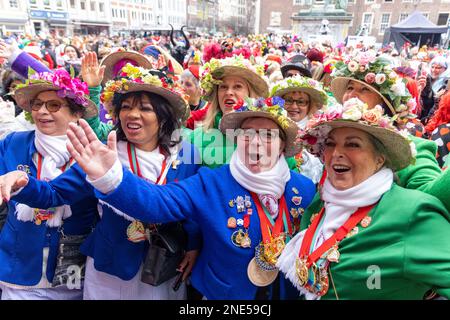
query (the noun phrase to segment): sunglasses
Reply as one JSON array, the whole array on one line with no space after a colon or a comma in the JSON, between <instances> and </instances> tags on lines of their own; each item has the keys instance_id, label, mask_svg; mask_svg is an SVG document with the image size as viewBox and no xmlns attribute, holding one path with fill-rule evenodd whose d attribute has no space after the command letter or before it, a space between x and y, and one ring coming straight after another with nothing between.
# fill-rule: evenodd
<instances>
[{"instance_id":1,"label":"sunglasses","mask_svg":"<svg viewBox=\"0 0 450 320\"><path fill-rule=\"evenodd\" d=\"M31 109L34 111L38 111L42 108L43 104L49 112L53 113L59 111L63 106L67 106L68 105L64 103L57 100L42 101L37 99L32 101L31 102Z\"/></svg>"}]
</instances>

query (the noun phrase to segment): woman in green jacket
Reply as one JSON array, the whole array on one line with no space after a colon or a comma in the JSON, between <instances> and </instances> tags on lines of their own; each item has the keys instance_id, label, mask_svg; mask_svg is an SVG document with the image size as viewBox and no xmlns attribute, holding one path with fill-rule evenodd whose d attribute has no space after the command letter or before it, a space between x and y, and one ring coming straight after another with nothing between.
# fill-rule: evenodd
<instances>
[{"instance_id":1,"label":"woman in green jacket","mask_svg":"<svg viewBox=\"0 0 450 320\"><path fill-rule=\"evenodd\" d=\"M229 139L218 129L223 115L233 111L245 98L268 97L268 86L266 82L263 78L264 71L263 66L256 66L241 56L235 56L230 58L220 59L213 59L204 65L202 71L200 84L205 93L204 99L209 101L208 111L202 125L194 130L187 139L200 150L203 165L213 168L228 163L235 149L234 137Z\"/></svg>"},{"instance_id":2,"label":"woman in green jacket","mask_svg":"<svg viewBox=\"0 0 450 320\"><path fill-rule=\"evenodd\" d=\"M385 116L381 107L371 109L359 100L354 99L345 102L343 107L316 117L302 139L309 150L323 159L328 174L320 193L308 208L301 220L302 231L289 242L278 260L277 266L294 285L306 299L422 299L427 291L433 290L445 298L450 298L450 244L447 237L450 232L450 215L440 201L434 197L416 190L402 188L394 182L394 173L408 166L413 160L414 150L413 143L395 128L390 118Z\"/></svg>"},{"instance_id":3,"label":"woman in green jacket","mask_svg":"<svg viewBox=\"0 0 450 320\"><path fill-rule=\"evenodd\" d=\"M395 126L400 129L405 129L412 116L409 110L415 107L415 102L407 90L404 79L398 76L388 60L372 57L366 53L363 53L349 61L336 63L331 85L331 89L338 102L343 103L352 98L357 98L367 104L369 108L373 108L377 105L381 106L387 115L393 118ZM450 172L446 171L442 172L436 159L437 146L434 142L409 135L409 137L414 143L417 153L415 162L399 171L395 172L399 185L409 189L416 189L434 196L441 200L447 209L450 210Z\"/></svg>"}]
</instances>

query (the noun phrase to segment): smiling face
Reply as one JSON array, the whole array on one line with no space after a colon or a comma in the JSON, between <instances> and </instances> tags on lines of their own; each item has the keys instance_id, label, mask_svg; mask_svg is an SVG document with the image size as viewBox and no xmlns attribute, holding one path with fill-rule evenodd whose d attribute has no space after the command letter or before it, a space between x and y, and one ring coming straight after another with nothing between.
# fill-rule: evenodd
<instances>
[{"instance_id":1,"label":"smiling face","mask_svg":"<svg viewBox=\"0 0 450 320\"><path fill-rule=\"evenodd\" d=\"M241 124L241 133L238 137L237 142L237 146L238 156L248 169L254 173L257 173L269 170L276 164L285 146L285 142L281 138L282 133L277 124L272 120L265 118L248 118Z\"/></svg>"},{"instance_id":2,"label":"smiling face","mask_svg":"<svg viewBox=\"0 0 450 320\"><path fill-rule=\"evenodd\" d=\"M37 128L41 133L52 136L58 136L65 135L70 122L77 122L81 117L80 113L73 114L66 99L63 99L58 96L55 91L46 91L38 94L34 100L38 105L41 102L56 101L62 106L57 112L50 112L45 104L41 106L39 110L32 110L31 113L32 118Z\"/></svg>"},{"instance_id":3,"label":"smiling face","mask_svg":"<svg viewBox=\"0 0 450 320\"><path fill-rule=\"evenodd\" d=\"M219 106L221 110L224 115L228 113L233 111L233 107L237 104L240 99L242 100L250 95L249 85L245 80L240 77L231 76L227 76L222 79L222 83L218 84L218 98Z\"/></svg>"},{"instance_id":4,"label":"smiling face","mask_svg":"<svg viewBox=\"0 0 450 320\"><path fill-rule=\"evenodd\" d=\"M146 151L153 151L158 145L158 140L159 124L156 113L154 112L154 108L148 96L144 94L140 96L131 96L122 101L119 116L121 127L128 141L134 144L139 149Z\"/></svg>"},{"instance_id":5,"label":"smiling face","mask_svg":"<svg viewBox=\"0 0 450 320\"><path fill-rule=\"evenodd\" d=\"M445 67L437 63L433 63L435 64L432 64L430 73L432 78L432 79L436 79L446 70Z\"/></svg>"},{"instance_id":6,"label":"smiling face","mask_svg":"<svg viewBox=\"0 0 450 320\"><path fill-rule=\"evenodd\" d=\"M285 101L285 108L288 113L288 115L292 120L296 122L300 121L306 117L309 112L310 108L310 100L309 95L303 92L296 91L294 92L290 92L286 94L282 97Z\"/></svg>"},{"instance_id":7,"label":"smiling face","mask_svg":"<svg viewBox=\"0 0 450 320\"><path fill-rule=\"evenodd\" d=\"M353 128L338 128L331 131L325 142L324 159L327 172L327 176L331 184L338 190L345 190L354 187L367 179L379 170L385 164L385 157L377 152L374 145L371 140L370 135L361 130Z\"/></svg>"},{"instance_id":8,"label":"smiling face","mask_svg":"<svg viewBox=\"0 0 450 320\"><path fill-rule=\"evenodd\" d=\"M369 109L374 107L378 104L382 105L383 101L379 94L368 88L367 86L355 81L349 81L345 92L343 98L343 102L344 102L352 98L357 98L368 105Z\"/></svg>"},{"instance_id":9,"label":"smiling face","mask_svg":"<svg viewBox=\"0 0 450 320\"><path fill-rule=\"evenodd\" d=\"M71 46L67 46L64 51L65 55L71 60L76 60L78 58L76 50L72 47Z\"/></svg>"}]
</instances>

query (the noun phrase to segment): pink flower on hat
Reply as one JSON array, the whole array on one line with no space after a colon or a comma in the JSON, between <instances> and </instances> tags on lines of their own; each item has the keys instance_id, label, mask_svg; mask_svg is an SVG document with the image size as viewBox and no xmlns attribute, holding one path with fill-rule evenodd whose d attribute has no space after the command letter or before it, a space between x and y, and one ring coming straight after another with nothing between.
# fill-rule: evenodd
<instances>
[{"instance_id":1,"label":"pink flower on hat","mask_svg":"<svg viewBox=\"0 0 450 320\"><path fill-rule=\"evenodd\" d=\"M366 83L371 84L375 82L376 75L373 73L372 72L368 73L365 77L365 79Z\"/></svg>"}]
</instances>

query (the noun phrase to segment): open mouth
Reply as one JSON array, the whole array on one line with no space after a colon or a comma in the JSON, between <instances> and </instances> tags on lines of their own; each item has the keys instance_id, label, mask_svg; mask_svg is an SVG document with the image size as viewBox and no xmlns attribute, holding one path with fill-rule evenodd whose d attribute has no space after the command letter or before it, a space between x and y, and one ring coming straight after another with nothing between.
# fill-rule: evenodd
<instances>
[{"instance_id":1,"label":"open mouth","mask_svg":"<svg viewBox=\"0 0 450 320\"><path fill-rule=\"evenodd\" d=\"M133 131L135 131L140 129L143 127L139 124L133 123L128 123L127 125L127 129Z\"/></svg>"},{"instance_id":2,"label":"open mouth","mask_svg":"<svg viewBox=\"0 0 450 320\"><path fill-rule=\"evenodd\" d=\"M232 99L226 99L224 102L225 106L228 108L232 108L236 105L236 101Z\"/></svg>"},{"instance_id":3,"label":"open mouth","mask_svg":"<svg viewBox=\"0 0 450 320\"><path fill-rule=\"evenodd\" d=\"M342 165L333 165L332 167L335 172L339 174L341 174L349 172L352 169L348 166Z\"/></svg>"},{"instance_id":4,"label":"open mouth","mask_svg":"<svg viewBox=\"0 0 450 320\"><path fill-rule=\"evenodd\" d=\"M262 157L263 156L258 153L249 153L249 160L253 162L258 162Z\"/></svg>"}]
</instances>

